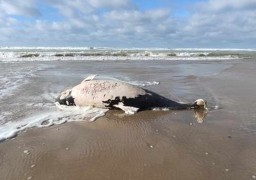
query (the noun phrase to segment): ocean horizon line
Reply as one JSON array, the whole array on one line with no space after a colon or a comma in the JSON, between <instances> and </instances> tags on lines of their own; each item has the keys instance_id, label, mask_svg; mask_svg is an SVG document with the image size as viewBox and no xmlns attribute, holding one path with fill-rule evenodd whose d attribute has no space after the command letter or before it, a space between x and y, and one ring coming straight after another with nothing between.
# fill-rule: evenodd
<instances>
[{"instance_id":1,"label":"ocean horizon line","mask_svg":"<svg viewBox=\"0 0 256 180\"><path fill-rule=\"evenodd\" d=\"M170 50L177 51L184 51L182 50L189 51L232 51L256 51L256 48L171 48L165 47L167 48L159 47L129 47L131 48L125 47L114 47L88 46L0 46L0 50L4 50L13 49L13 50L26 49L30 50L33 49L41 49L45 50L47 49L51 50L58 49L63 50L67 49L74 50L94 50L92 49L98 50L102 49L106 50L110 49L108 50L161 50L166 51Z\"/></svg>"}]
</instances>

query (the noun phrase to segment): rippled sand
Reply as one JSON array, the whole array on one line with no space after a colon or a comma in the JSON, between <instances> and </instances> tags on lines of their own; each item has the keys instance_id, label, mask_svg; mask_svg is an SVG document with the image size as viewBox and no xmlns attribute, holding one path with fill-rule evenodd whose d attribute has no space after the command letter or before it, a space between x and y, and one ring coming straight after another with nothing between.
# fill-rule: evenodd
<instances>
[{"instance_id":1,"label":"rippled sand","mask_svg":"<svg viewBox=\"0 0 256 180\"><path fill-rule=\"evenodd\" d=\"M191 102L195 99L202 98L208 100L209 111L204 121L197 121L193 111L143 111L131 116L124 115L122 111L110 111L103 117L92 123L84 122L71 122L44 128L33 128L20 133L15 139L10 139L0 143L0 176L4 179L121 179L239 179L256 179L256 98L255 94L256 82L256 63L248 61L224 62L174 62L152 62L129 61L125 62L65 62L21 64L17 68L32 66L42 68L29 78L27 83L20 87L23 91L13 90L14 95L6 98L6 104L1 101L1 111L6 113L8 108L13 108L13 115L9 117L18 120L17 116L26 117L46 109L36 106L17 107L21 105L43 101L43 105L51 102L49 94L53 96L66 87L74 85L81 81L85 74L97 74L116 77L126 80L143 81L157 81L161 84L145 87L167 97L185 102Z\"/></svg>"}]
</instances>

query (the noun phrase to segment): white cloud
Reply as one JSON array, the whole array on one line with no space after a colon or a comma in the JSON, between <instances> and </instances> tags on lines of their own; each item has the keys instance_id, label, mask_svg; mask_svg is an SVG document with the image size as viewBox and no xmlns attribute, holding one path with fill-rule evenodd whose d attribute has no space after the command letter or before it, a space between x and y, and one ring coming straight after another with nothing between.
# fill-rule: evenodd
<instances>
[{"instance_id":1,"label":"white cloud","mask_svg":"<svg viewBox=\"0 0 256 180\"><path fill-rule=\"evenodd\" d=\"M40 13L37 7L37 1L35 0L23 0L25 1L17 0L1 0L0 3L0 13L9 15L13 15L30 16L39 16L40 14Z\"/></svg>"},{"instance_id":2,"label":"white cloud","mask_svg":"<svg viewBox=\"0 0 256 180\"><path fill-rule=\"evenodd\" d=\"M196 32L202 36L219 38L220 39L243 39L244 37L251 36L252 38L256 38L256 13L255 9L251 9L250 5L256 4L256 1L252 0L247 0L243 1L233 0L234 1L229 0L225 1L215 0L211 0L206 4L205 2L204 6L208 7L211 11L200 10L194 13L189 20L186 26L185 25L186 30L196 33ZM226 11L220 11L228 7L240 8L238 9L230 9Z\"/></svg>"},{"instance_id":3,"label":"white cloud","mask_svg":"<svg viewBox=\"0 0 256 180\"><path fill-rule=\"evenodd\" d=\"M237 9L235 10L248 9L255 9L256 5L256 1L254 0L209 0L208 2L200 3L199 8L201 8L205 10L218 11L226 10L230 10Z\"/></svg>"},{"instance_id":4,"label":"white cloud","mask_svg":"<svg viewBox=\"0 0 256 180\"><path fill-rule=\"evenodd\" d=\"M133 3L129 0L110 0L106 1L98 0L88 0L89 4L91 4L93 7L98 8L128 8L133 6Z\"/></svg>"},{"instance_id":5,"label":"white cloud","mask_svg":"<svg viewBox=\"0 0 256 180\"><path fill-rule=\"evenodd\" d=\"M44 5L52 7L56 14L63 18L57 19L44 19L45 12L38 6L39 0L28 0L24 1L18 0L0 0L0 43L15 43L19 42L24 45L53 45L60 46L64 45L105 46L150 46L173 47L218 47L241 46L256 46L251 42L256 39L256 0L210 0L206 2L195 4L195 8L190 12L188 17L180 19L172 15L171 8L143 10L141 10L130 0L110 0L106 1L98 0L47 0ZM30 21L23 21L13 15L24 17L29 17Z\"/></svg>"}]
</instances>

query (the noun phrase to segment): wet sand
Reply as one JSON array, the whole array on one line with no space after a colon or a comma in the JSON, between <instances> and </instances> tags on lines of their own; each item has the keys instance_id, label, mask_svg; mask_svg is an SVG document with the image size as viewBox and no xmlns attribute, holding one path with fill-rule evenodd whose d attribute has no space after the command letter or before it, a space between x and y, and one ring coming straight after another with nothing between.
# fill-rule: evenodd
<instances>
[{"instance_id":1,"label":"wet sand","mask_svg":"<svg viewBox=\"0 0 256 180\"><path fill-rule=\"evenodd\" d=\"M0 143L0 179L119 179L227 179L256 179L256 98L255 94L256 82L256 63L248 61L226 62L149 62L109 62L104 64L100 62L88 64L82 63L53 63L53 67L39 72L35 83L40 84L44 82L58 83L58 90L75 82L79 82L83 73L81 65L84 65L85 71L92 73L100 72L112 76L128 77L139 80L154 80L159 81L161 85L146 87L167 97L174 98L189 102L200 97L207 99L210 109L203 122L197 122L193 111L143 111L131 116L124 115L122 111L109 111L106 115L91 123L85 122L71 122L44 128L33 128L21 133L15 138ZM65 71L73 77L63 81L63 73L50 80L50 76ZM63 69L57 71L55 65ZM219 109L213 109L216 105ZM141 66L145 67L142 71Z\"/></svg>"}]
</instances>

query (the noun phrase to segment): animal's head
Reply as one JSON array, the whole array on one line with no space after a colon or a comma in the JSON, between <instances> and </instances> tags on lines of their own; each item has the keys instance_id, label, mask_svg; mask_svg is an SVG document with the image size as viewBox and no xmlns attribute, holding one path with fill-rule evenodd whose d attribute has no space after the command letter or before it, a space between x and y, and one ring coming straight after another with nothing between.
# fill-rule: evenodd
<instances>
[{"instance_id":1,"label":"animal's head","mask_svg":"<svg viewBox=\"0 0 256 180\"><path fill-rule=\"evenodd\" d=\"M57 101L60 105L64 105L71 106L75 105L74 100L74 99L71 94L72 90L70 89L63 91L56 99L56 103Z\"/></svg>"},{"instance_id":2,"label":"animal's head","mask_svg":"<svg viewBox=\"0 0 256 180\"><path fill-rule=\"evenodd\" d=\"M195 109L203 109L207 110L207 101L206 101L202 99L197 99L194 103L192 107Z\"/></svg>"}]
</instances>

